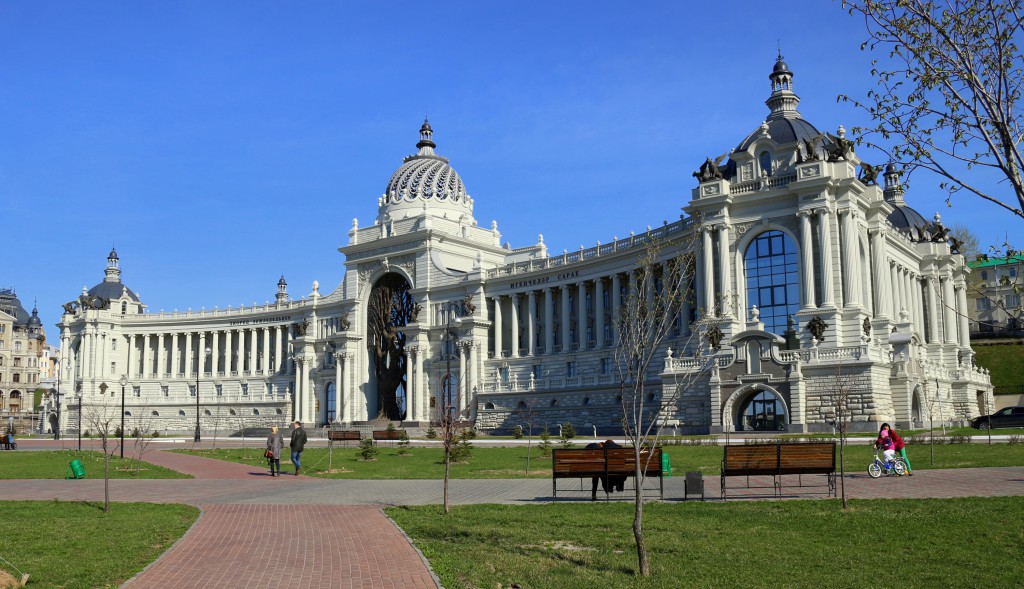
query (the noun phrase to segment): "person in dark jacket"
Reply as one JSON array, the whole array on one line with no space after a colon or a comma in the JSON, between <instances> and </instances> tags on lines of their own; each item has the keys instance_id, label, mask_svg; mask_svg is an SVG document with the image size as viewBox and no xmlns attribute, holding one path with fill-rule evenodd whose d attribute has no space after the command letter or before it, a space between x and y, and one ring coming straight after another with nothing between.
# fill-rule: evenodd
<instances>
[{"instance_id":1,"label":"person in dark jacket","mask_svg":"<svg viewBox=\"0 0 1024 589\"><path fill-rule=\"evenodd\" d=\"M596 501L597 495L597 490L599 482L606 495L617 490L623 491L626 477L619 475L606 475L602 476L592 477L592 501ZM619 448L623 447L610 439L603 442L588 444L585 449Z\"/></svg>"},{"instance_id":2,"label":"person in dark jacket","mask_svg":"<svg viewBox=\"0 0 1024 589\"><path fill-rule=\"evenodd\" d=\"M307 434L298 420L293 423L293 429L290 440L291 460L295 467L295 475L298 476L301 470L301 454L304 450L304 446L307 441Z\"/></svg>"},{"instance_id":3,"label":"person in dark jacket","mask_svg":"<svg viewBox=\"0 0 1024 589\"><path fill-rule=\"evenodd\" d=\"M266 451L270 469L271 476L280 476L281 469L280 462L281 454L283 447L283 438L277 426L273 426L267 440L267 446Z\"/></svg>"}]
</instances>

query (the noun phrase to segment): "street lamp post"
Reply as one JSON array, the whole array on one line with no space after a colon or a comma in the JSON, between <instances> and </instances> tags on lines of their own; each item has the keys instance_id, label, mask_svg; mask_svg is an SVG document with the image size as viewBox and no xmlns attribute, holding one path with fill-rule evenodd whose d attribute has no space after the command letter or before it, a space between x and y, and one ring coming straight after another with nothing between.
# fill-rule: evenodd
<instances>
[{"instance_id":1,"label":"street lamp post","mask_svg":"<svg viewBox=\"0 0 1024 589\"><path fill-rule=\"evenodd\" d=\"M200 363L200 349L197 347L196 356L196 384L195 388L196 404L196 425L194 437L194 443L199 443L201 440L200 415L199 382L199 378L203 367ZM205 351L206 356L202 356L203 360L212 353L210 348L206 348Z\"/></svg>"},{"instance_id":2,"label":"street lamp post","mask_svg":"<svg viewBox=\"0 0 1024 589\"><path fill-rule=\"evenodd\" d=\"M60 440L61 414L61 381L63 362L63 358L59 358L57 364L58 372L58 377L56 393L56 414L57 416L56 425L54 429L54 440Z\"/></svg>"},{"instance_id":3,"label":"street lamp post","mask_svg":"<svg viewBox=\"0 0 1024 589\"><path fill-rule=\"evenodd\" d=\"M82 425L83 402L84 398L82 393L80 390L78 396L79 402L78 421L78 425L77 429L78 433L78 451L81 452Z\"/></svg>"},{"instance_id":4,"label":"street lamp post","mask_svg":"<svg viewBox=\"0 0 1024 589\"><path fill-rule=\"evenodd\" d=\"M123 460L124 454L124 435L125 425L124 421L125 411L125 388L128 383L127 375L122 375L119 381L121 388L121 408L120 431L120 456Z\"/></svg>"}]
</instances>

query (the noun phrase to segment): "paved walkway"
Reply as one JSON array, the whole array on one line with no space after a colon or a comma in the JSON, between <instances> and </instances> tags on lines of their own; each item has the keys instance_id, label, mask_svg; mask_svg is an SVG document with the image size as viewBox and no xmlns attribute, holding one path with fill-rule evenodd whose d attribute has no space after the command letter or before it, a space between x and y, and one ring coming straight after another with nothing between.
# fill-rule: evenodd
<instances>
[{"instance_id":1,"label":"paved walkway","mask_svg":"<svg viewBox=\"0 0 1024 589\"><path fill-rule=\"evenodd\" d=\"M333 480L287 475L271 478L266 469L153 449L146 453L147 461L193 475L196 479L137 480L110 480L112 500L187 504L198 505L204 512L193 528L157 561L125 585L133 589L172 587L246 588L253 587L435 588L439 587L424 560L400 530L381 512L381 506L437 504L443 501L441 480ZM1024 495L1024 467L932 470L916 470L913 477L870 479L864 471L846 475L845 483L848 498L907 498ZM450 482L450 499L453 504L495 503L540 504L558 500L590 499L589 483L583 489L572 480L560 481L557 499L552 497L551 479L463 479ZM0 480L0 497L7 499L46 499L103 501L103 479L77 480ZM783 477L783 499L825 497L824 476L804 476L802 488L796 476ZM772 496L770 478L751 477L752 489L744 488L743 478L729 479L728 499L764 499ZM685 490L681 476L665 479L665 500L681 501ZM706 497L720 500L718 476L706 478ZM612 500L625 501L630 498L617 493Z\"/></svg>"}]
</instances>

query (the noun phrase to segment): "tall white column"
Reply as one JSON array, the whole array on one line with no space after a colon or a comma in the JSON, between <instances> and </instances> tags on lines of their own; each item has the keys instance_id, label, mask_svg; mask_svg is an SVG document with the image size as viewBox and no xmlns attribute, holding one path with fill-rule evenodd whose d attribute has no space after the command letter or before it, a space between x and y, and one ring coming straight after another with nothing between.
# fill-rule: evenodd
<instances>
[{"instance_id":1,"label":"tall white column","mask_svg":"<svg viewBox=\"0 0 1024 589\"><path fill-rule=\"evenodd\" d=\"M295 359L295 374L296 372L295 383L294 408L295 420L302 422L304 419L304 373L305 363L304 359Z\"/></svg>"},{"instance_id":2,"label":"tall white column","mask_svg":"<svg viewBox=\"0 0 1024 589\"><path fill-rule=\"evenodd\" d=\"M463 347L462 353L459 354L459 364L458 387L459 409L464 411L468 406L467 402L466 381L466 356L468 352L460 341L460 347Z\"/></svg>"},{"instance_id":3,"label":"tall white column","mask_svg":"<svg viewBox=\"0 0 1024 589\"><path fill-rule=\"evenodd\" d=\"M954 309L956 304L956 300L953 287L952 277L948 274L942 277L942 287L943 299L942 303L944 310L944 340L946 343L953 344L957 343L957 322Z\"/></svg>"},{"instance_id":4,"label":"tall white column","mask_svg":"<svg viewBox=\"0 0 1024 589\"><path fill-rule=\"evenodd\" d=\"M818 209L819 226L821 242L820 246L822 259L822 281L823 301L822 306L830 308L835 307L833 282L832 239L831 223L829 217L829 209L826 207Z\"/></svg>"},{"instance_id":5,"label":"tall white column","mask_svg":"<svg viewBox=\"0 0 1024 589\"><path fill-rule=\"evenodd\" d=\"M334 374L335 396L336 409L335 410L335 421L345 421L344 417L345 399L345 390L342 379L343 377L343 370L344 354L340 352L335 352L334 357L335 369ZM406 406L409 413L414 412L414 406L411 402L411 395L408 396Z\"/></svg>"},{"instance_id":6,"label":"tall white column","mask_svg":"<svg viewBox=\"0 0 1024 589\"><path fill-rule=\"evenodd\" d=\"M703 302L704 306L703 315L709 317L714 317L718 315L714 293L713 243L710 231L710 228L704 227L702 233L702 282Z\"/></svg>"},{"instance_id":7,"label":"tall white column","mask_svg":"<svg viewBox=\"0 0 1024 589\"><path fill-rule=\"evenodd\" d=\"M970 346L969 335L969 323L967 311L967 300L965 285L961 284L956 287L957 314L959 319L959 340L960 346L965 348Z\"/></svg>"},{"instance_id":8,"label":"tall white column","mask_svg":"<svg viewBox=\"0 0 1024 589\"><path fill-rule=\"evenodd\" d=\"M285 350L285 356L288 361L288 372L290 373L295 370L294 357L295 352L291 342L295 339L294 324L289 324L287 330L287 344ZM239 353L239 364L241 361L241 351ZM241 350L241 342L239 342L239 349ZM241 367L239 367L239 372L241 372Z\"/></svg>"},{"instance_id":9,"label":"tall white column","mask_svg":"<svg viewBox=\"0 0 1024 589\"><path fill-rule=\"evenodd\" d=\"M206 346L206 332L204 331L199 334L198 350L197 350L199 366L197 368L197 374L205 374L206 370L206 351L205 353Z\"/></svg>"},{"instance_id":10,"label":"tall white column","mask_svg":"<svg viewBox=\"0 0 1024 589\"><path fill-rule=\"evenodd\" d=\"M520 343L520 333L519 310L520 295L514 292L510 297L510 320L511 342L511 357L515 358L519 357Z\"/></svg>"},{"instance_id":11,"label":"tall white column","mask_svg":"<svg viewBox=\"0 0 1024 589\"><path fill-rule=\"evenodd\" d=\"M939 334L939 310L937 304L935 278L926 276L925 280L928 297L928 305L929 317L928 326L929 330L928 335L928 343L936 343L941 342L941 338Z\"/></svg>"},{"instance_id":12,"label":"tall white column","mask_svg":"<svg viewBox=\"0 0 1024 589\"><path fill-rule=\"evenodd\" d=\"M185 377L189 378L193 376L193 371L194 353L192 349L192 333L188 331L185 335L185 346L183 351L185 358Z\"/></svg>"},{"instance_id":13,"label":"tall white column","mask_svg":"<svg viewBox=\"0 0 1024 589\"><path fill-rule=\"evenodd\" d=\"M545 347L545 354L554 354L554 314L553 291L551 287L544 288L544 325Z\"/></svg>"},{"instance_id":14,"label":"tall white column","mask_svg":"<svg viewBox=\"0 0 1024 589\"><path fill-rule=\"evenodd\" d=\"M799 211L798 215L800 219L800 228L802 279L802 294L803 302L802 309L807 310L816 307L815 290L815 280L811 220L809 211Z\"/></svg>"},{"instance_id":15,"label":"tall white column","mask_svg":"<svg viewBox=\"0 0 1024 589\"><path fill-rule=\"evenodd\" d=\"M162 333L157 334L157 368L156 372L157 378L163 378L166 370L166 357L164 347L165 343L164 339L165 335Z\"/></svg>"},{"instance_id":16,"label":"tall white column","mask_svg":"<svg viewBox=\"0 0 1024 589\"><path fill-rule=\"evenodd\" d=\"M171 334L171 361L170 378L177 378L180 373L180 359L179 338L179 334L175 332Z\"/></svg>"},{"instance_id":17,"label":"tall white column","mask_svg":"<svg viewBox=\"0 0 1024 589\"><path fill-rule=\"evenodd\" d=\"M902 302L900 294L900 284L898 280L898 270L895 262L890 261L889 266L889 270L891 290L890 296L894 306L893 317L895 321L899 321L902 307Z\"/></svg>"},{"instance_id":18,"label":"tall white column","mask_svg":"<svg viewBox=\"0 0 1024 589\"><path fill-rule=\"evenodd\" d=\"M535 353L537 314L537 306L536 291L530 290L527 295L527 315L526 326L527 354L532 357Z\"/></svg>"},{"instance_id":19,"label":"tall white column","mask_svg":"<svg viewBox=\"0 0 1024 589\"><path fill-rule=\"evenodd\" d=\"M841 265L844 269L843 294L844 307L851 307L856 306L858 297L857 292L861 286L858 274L852 271L855 257L853 247L853 210L839 211L841 222Z\"/></svg>"},{"instance_id":20,"label":"tall white column","mask_svg":"<svg viewBox=\"0 0 1024 589\"><path fill-rule=\"evenodd\" d=\"M892 285L885 267L887 257L885 239L881 230L876 230L871 233L872 245L872 262L874 275L873 279L874 285L874 294L876 301L875 316L881 319L893 317L892 304Z\"/></svg>"},{"instance_id":21,"label":"tall white column","mask_svg":"<svg viewBox=\"0 0 1024 589\"><path fill-rule=\"evenodd\" d=\"M594 316L595 322L594 335L595 349L601 349L604 345L604 331L605 321L604 298L604 292L603 277L597 277L594 283Z\"/></svg>"},{"instance_id":22,"label":"tall white column","mask_svg":"<svg viewBox=\"0 0 1024 589\"><path fill-rule=\"evenodd\" d=\"M501 308L502 304L502 296L498 295L493 298L494 304L494 356L499 359L503 357L503 337L502 312Z\"/></svg>"},{"instance_id":23,"label":"tall white column","mask_svg":"<svg viewBox=\"0 0 1024 589\"><path fill-rule=\"evenodd\" d=\"M924 326L924 305L920 277L915 274L911 282L912 294L911 303L914 308L914 313L916 317L915 321L917 325Z\"/></svg>"},{"instance_id":24,"label":"tall white column","mask_svg":"<svg viewBox=\"0 0 1024 589\"><path fill-rule=\"evenodd\" d=\"M425 386L426 380L424 376L423 364L423 360L425 353L428 348L425 346L416 346L414 350L416 389L418 392L419 409L418 414L418 420L430 420L429 403L430 395L429 388Z\"/></svg>"},{"instance_id":25,"label":"tall white column","mask_svg":"<svg viewBox=\"0 0 1024 589\"><path fill-rule=\"evenodd\" d=\"M255 328L248 329L249 340L248 367L248 374L253 375L257 375L257 332Z\"/></svg>"},{"instance_id":26,"label":"tall white column","mask_svg":"<svg viewBox=\"0 0 1024 589\"><path fill-rule=\"evenodd\" d=\"M732 317L734 313L731 293L732 275L729 246L730 236L730 227L727 223L718 227L719 258L720 266L720 282L724 301L723 308L725 316Z\"/></svg>"},{"instance_id":27,"label":"tall white column","mask_svg":"<svg viewBox=\"0 0 1024 589\"><path fill-rule=\"evenodd\" d=\"M569 352L571 348L570 321L571 317L569 290L568 284L560 287L560 299L561 339L561 352Z\"/></svg>"},{"instance_id":28,"label":"tall white column","mask_svg":"<svg viewBox=\"0 0 1024 589\"><path fill-rule=\"evenodd\" d=\"M406 373L406 397L405 402L407 415L405 419L416 420L415 415L416 399L419 392L415 387L413 371L413 364L412 359L413 353L411 348L406 348L406 359L405 363Z\"/></svg>"},{"instance_id":29,"label":"tall white column","mask_svg":"<svg viewBox=\"0 0 1024 589\"><path fill-rule=\"evenodd\" d=\"M611 304L611 321L613 340L613 345L618 345L620 336L618 321L621 313L620 309L621 301L621 278L619 273L612 275L612 289L610 294Z\"/></svg>"},{"instance_id":30,"label":"tall white column","mask_svg":"<svg viewBox=\"0 0 1024 589\"><path fill-rule=\"evenodd\" d=\"M578 350L587 350L587 339L586 330L588 322L586 302L586 281L580 281L576 283L577 291L577 332Z\"/></svg>"},{"instance_id":31,"label":"tall white column","mask_svg":"<svg viewBox=\"0 0 1024 589\"><path fill-rule=\"evenodd\" d=\"M142 378L148 378L151 373L151 359L148 354L149 342L149 334L143 334L141 337L141 346L140 355Z\"/></svg>"},{"instance_id":32,"label":"tall white column","mask_svg":"<svg viewBox=\"0 0 1024 589\"><path fill-rule=\"evenodd\" d=\"M263 374L268 376L271 374L270 369L270 327L263 327L263 362L260 363L260 370ZM337 402L338 392L338 385L336 384L334 388L335 390L335 402ZM337 411L335 411L335 416L337 417ZM338 410L336 406L334 410Z\"/></svg>"}]
</instances>

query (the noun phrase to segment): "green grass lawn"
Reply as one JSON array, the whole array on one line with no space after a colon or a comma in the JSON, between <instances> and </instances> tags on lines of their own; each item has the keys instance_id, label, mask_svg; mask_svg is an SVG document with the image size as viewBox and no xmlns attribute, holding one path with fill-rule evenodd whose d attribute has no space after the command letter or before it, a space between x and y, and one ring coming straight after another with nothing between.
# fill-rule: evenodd
<instances>
[{"instance_id":1,"label":"green grass lawn","mask_svg":"<svg viewBox=\"0 0 1024 589\"><path fill-rule=\"evenodd\" d=\"M381 445L376 460L368 462L360 459L357 448L335 448L330 458L327 448L307 448L302 457L303 474L327 478L376 479L437 479L443 477L442 450L438 448L412 447L404 457L396 446ZM914 469L995 466L1024 466L1024 445L998 444L944 444L935 446L935 464L930 464L931 449L926 445L913 444L908 447L908 455ZM477 447L473 449L473 458L466 464L452 464L451 478L466 479L495 478L550 478L550 460L539 456L539 451L534 446L529 476L526 472L527 447ZM723 451L719 446L672 446L664 447L670 458L673 471L678 475L695 470L711 475L719 474ZM213 451L199 451L198 455L250 465L266 465L261 448L221 449ZM869 444L846 447L846 467L848 471L861 471L872 461L873 452ZM291 467L286 457L281 463L287 473ZM327 473L329 464L333 472Z\"/></svg>"},{"instance_id":2,"label":"green grass lawn","mask_svg":"<svg viewBox=\"0 0 1024 589\"><path fill-rule=\"evenodd\" d=\"M1020 548L1024 541L1024 497L915 500L850 501L851 509L843 513L837 501L807 501L649 504L646 508L644 526L653 575L645 580L636 577L636 554L631 528L632 506L626 503L455 506L447 517L437 506L387 508L387 512L421 549L447 589L511 587L514 582L524 588L593 589L597 588L778 587L844 587L887 586L909 588L1018 587L1024 571Z\"/></svg>"},{"instance_id":3,"label":"green grass lawn","mask_svg":"<svg viewBox=\"0 0 1024 589\"><path fill-rule=\"evenodd\" d=\"M103 453L94 451L28 451L20 450L0 452L0 479L64 479L70 460L79 459L85 468L87 478L103 478L104 464ZM127 457L122 460L117 455L110 457L110 479L149 479L192 478L192 476L144 462L132 461ZM140 470L136 474L136 465Z\"/></svg>"},{"instance_id":4,"label":"green grass lawn","mask_svg":"<svg viewBox=\"0 0 1024 589\"><path fill-rule=\"evenodd\" d=\"M976 353L976 360L979 365L990 370L991 381L994 386L1018 385L1022 383L1022 374L1024 374L1024 344L1018 342L1006 343L994 343L988 344L976 341L971 344Z\"/></svg>"},{"instance_id":5,"label":"green grass lawn","mask_svg":"<svg viewBox=\"0 0 1024 589\"><path fill-rule=\"evenodd\" d=\"M5 501L0 503L4 531L0 535L0 555L11 564L0 561L0 566L18 578L15 568L30 575L28 588L78 588L117 587L136 574L178 540L199 516L199 510L193 506L140 503L112 503L110 513L104 513L102 503L43 501Z\"/></svg>"}]
</instances>

